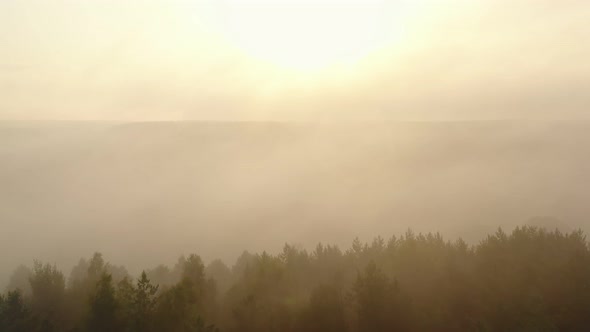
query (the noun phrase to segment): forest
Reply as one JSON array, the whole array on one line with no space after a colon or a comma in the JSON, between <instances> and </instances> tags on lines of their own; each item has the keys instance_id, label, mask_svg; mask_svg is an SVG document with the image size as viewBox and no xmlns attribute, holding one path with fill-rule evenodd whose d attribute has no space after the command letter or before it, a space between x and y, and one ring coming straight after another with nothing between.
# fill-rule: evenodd
<instances>
[{"instance_id":1,"label":"forest","mask_svg":"<svg viewBox=\"0 0 590 332\"><path fill-rule=\"evenodd\" d=\"M312 251L286 244L279 254L244 252L231 267L218 259L205 264L197 254L181 256L173 267L161 265L145 270L138 276L130 276L125 267L111 264L99 253L83 259L66 275L54 265L35 260L31 266L22 265L14 271L7 289L0 297L0 332L43 331L122 331L257 331L323 331L377 332L382 331L585 331L590 325L590 248L583 231L564 232L524 225L507 233L501 229L473 244L460 240L447 241L439 233L417 234L409 230L404 234L387 238L378 237L366 244L356 238L348 249L319 243Z\"/></svg>"}]
</instances>

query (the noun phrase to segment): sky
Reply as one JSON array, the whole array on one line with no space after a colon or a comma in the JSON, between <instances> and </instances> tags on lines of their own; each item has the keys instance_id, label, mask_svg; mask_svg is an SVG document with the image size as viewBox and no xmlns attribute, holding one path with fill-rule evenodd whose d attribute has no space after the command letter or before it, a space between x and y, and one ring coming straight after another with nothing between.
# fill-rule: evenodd
<instances>
[{"instance_id":1,"label":"sky","mask_svg":"<svg viewBox=\"0 0 590 332\"><path fill-rule=\"evenodd\" d=\"M179 120L403 120L588 119L590 101L590 28L590 2L583 0L341 0L278 0L272 1L250 0L128 0L1 0L0 5L0 120L101 120L136 121Z\"/></svg>"}]
</instances>

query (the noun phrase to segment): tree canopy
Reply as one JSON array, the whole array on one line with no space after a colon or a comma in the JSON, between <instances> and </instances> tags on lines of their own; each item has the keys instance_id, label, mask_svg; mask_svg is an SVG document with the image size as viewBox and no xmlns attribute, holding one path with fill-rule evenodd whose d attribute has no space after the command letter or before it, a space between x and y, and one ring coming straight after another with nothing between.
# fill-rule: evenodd
<instances>
[{"instance_id":1,"label":"tree canopy","mask_svg":"<svg viewBox=\"0 0 590 332\"><path fill-rule=\"evenodd\" d=\"M310 251L287 244L279 254L244 252L232 267L217 259L206 265L197 254L182 256L172 268L162 265L144 271L136 278L131 277L125 268L107 263L99 252L75 266L67 279L56 266L35 261L31 269L23 265L17 268L6 292L0 296L0 331L81 331L147 332L154 331L257 331L363 332L398 331L585 331L590 324L590 247L582 231L567 233L525 226L507 233L500 229L472 246L461 240L447 241L439 234L416 234L411 231L386 239L378 237L366 244L355 238L350 248L343 250L336 246L320 244Z\"/></svg>"}]
</instances>

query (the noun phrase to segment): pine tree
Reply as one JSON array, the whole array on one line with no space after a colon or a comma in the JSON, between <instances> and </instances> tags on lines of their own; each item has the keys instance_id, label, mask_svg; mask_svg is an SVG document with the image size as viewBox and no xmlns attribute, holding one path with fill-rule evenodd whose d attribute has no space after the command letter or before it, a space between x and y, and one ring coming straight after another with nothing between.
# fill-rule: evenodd
<instances>
[{"instance_id":1,"label":"pine tree","mask_svg":"<svg viewBox=\"0 0 590 332\"><path fill-rule=\"evenodd\" d=\"M88 319L88 329L92 332L99 332L110 331L115 332L120 330L120 326L117 315L118 304L115 295L115 290L112 281L111 275L104 273L97 283L95 292L90 299L90 311Z\"/></svg>"}]
</instances>

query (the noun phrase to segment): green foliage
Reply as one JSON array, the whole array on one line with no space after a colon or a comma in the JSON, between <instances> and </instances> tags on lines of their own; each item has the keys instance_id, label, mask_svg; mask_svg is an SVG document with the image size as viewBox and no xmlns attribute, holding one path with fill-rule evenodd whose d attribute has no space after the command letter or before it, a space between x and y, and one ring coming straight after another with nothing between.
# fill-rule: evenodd
<instances>
[{"instance_id":1,"label":"green foliage","mask_svg":"<svg viewBox=\"0 0 590 332\"><path fill-rule=\"evenodd\" d=\"M7 332L28 332L37 330L37 322L33 319L30 311L26 306L20 291L16 290L17 291L9 291L6 296L0 295L0 331Z\"/></svg>"},{"instance_id":2,"label":"green foliage","mask_svg":"<svg viewBox=\"0 0 590 332\"><path fill-rule=\"evenodd\" d=\"M140 275L135 281L128 277L125 268L108 264L98 252L90 260L82 260L72 271L66 288L63 274L54 266L36 262L31 270L21 268L16 281L29 274L30 295L25 297L21 291L10 291L0 297L0 331L81 331L147 332L224 331L257 332L334 331L357 332L402 331L585 331L590 324L590 248L581 231L566 234L534 227L518 227L510 233L499 230L472 247L461 240L445 241L440 234L418 234L411 232L386 239L379 237L366 244L355 238L350 249L344 251L335 246L320 244L311 252L287 244L278 255L243 253L231 269L218 259L205 267L199 255L182 256L172 268L161 265Z\"/></svg>"},{"instance_id":3,"label":"green foliage","mask_svg":"<svg viewBox=\"0 0 590 332\"><path fill-rule=\"evenodd\" d=\"M186 279L180 283L167 290L160 295L157 309L155 315L157 330L164 330L176 332L193 331L194 329L202 319L201 314L202 314L201 303L202 299L198 298L197 292L194 284L190 280Z\"/></svg>"},{"instance_id":4,"label":"green foliage","mask_svg":"<svg viewBox=\"0 0 590 332\"><path fill-rule=\"evenodd\" d=\"M111 275L106 273L101 276L96 286L96 289L89 302L90 309L87 326L89 331L93 332L106 331L121 331L121 325L117 317L118 303L116 297Z\"/></svg>"},{"instance_id":5,"label":"green foliage","mask_svg":"<svg viewBox=\"0 0 590 332\"><path fill-rule=\"evenodd\" d=\"M374 262L370 262L365 269L364 273L360 274L353 286L353 297L355 300L355 304L358 322L358 329L361 331L408 331L410 328L410 323L412 319L411 314L410 302L402 295L397 282L391 280L378 268Z\"/></svg>"},{"instance_id":6,"label":"green foliage","mask_svg":"<svg viewBox=\"0 0 590 332\"><path fill-rule=\"evenodd\" d=\"M134 300L132 303L133 312L135 319L139 325L149 325L149 318L153 312L156 304L156 300L155 295L157 293L158 287L151 284L144 270L141 275L137 282L137 285ZM143 329L135 329L138 330L145 330Z\"/></svg>"},{"instance_id":7,"label":"green foliage","mask_svg":"<svg viewBox=\"0 0 590 332\"><path fill-rule=\"evenodd\" d=\"M127 331L135 331L137 332L152 331L154 322L153 317L155 312L157 301L156 294L158 290L158 286L152 285L145 271L143 271L135 286L126 278L119 282L117 293L118 302L121 308L121 317Z\"/></svg>"},{"instance_id":8,"label":"green foliage","mask_svg":"<svg viewBox=\"0 0 590 332\"><path fill-rule=\"evenodd\" d=\"M344 332L348 330L348 323L346 319L346 305L344 296L339 288L327 285L320 285L313 289L310 296L309 305L303 311L299 320L299 330L313 332Z\"/></svg>"},{"instance_id":9,"label":"green foliage","mask_svg":"<svg viewBox=\"0 0 590 332\"><path fill-rule=\"evenodd\" d=\"M204 324L204 317L211 316L213 311L215 295L215 289L209 280L206 279L204 271L205 267L200 257L196 255L190 255L187 259L181 258L178 263L182 266L182 278L180 282L160 294L157 307L155 313L155 326L158 331L164 330L176 332L193 331L207 331L211 326Z\"/></svg>"},{"instance_id":10,"label":"green foliage","mask_svg":"<svg viewBox=\"0 0 590 332\"><path fill-rule=\"evenodd\" d=\"M64 317L67 313L64 312L65 306L65 279L62 273L54 265L44 264L35 260L33 267L33 272L29 280L32 292L31 307L33 314L41 320L45 331L51 331L63 326Z\"/></svg>"}]
</instances>

